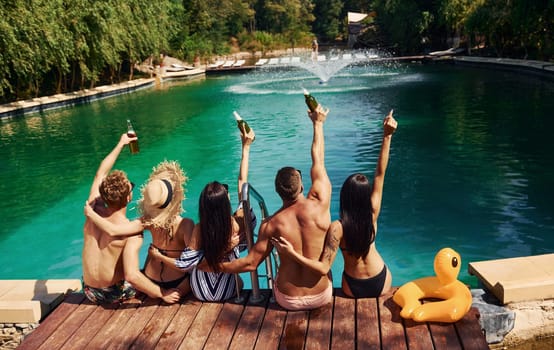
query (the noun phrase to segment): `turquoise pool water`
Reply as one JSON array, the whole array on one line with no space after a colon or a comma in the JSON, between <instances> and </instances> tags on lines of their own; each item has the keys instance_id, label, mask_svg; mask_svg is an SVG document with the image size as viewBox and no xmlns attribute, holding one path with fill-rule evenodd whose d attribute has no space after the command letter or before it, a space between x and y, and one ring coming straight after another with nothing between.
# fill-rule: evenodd
<instances>
[{"instance_id":1,"label":"turquoise pool water","mask_svg":"<svg viewBox=\"0 0 554 350\"><path fill-rule=\"evenodd\" d=\"M475 278L467 274L467 262L554 252L554 177L553 136L554 83L535 77L513 73L444 65L411 65L391 67L356 66L342 70L326 84L320 84L317 78L302 70L265 71L215 77L183 83L169 84L160 90L151 89L62 110L0 121L0 217L0 278L80 278L81 272L83 205L99 162L111 150L126 127L125 119L131 118L140 138L141 151L137 156L124 151L115 167L125 170L136 184L144 184L152 167L164 159L179 160L190 178L184 205L187 216L197 219L197 199L204 184L213 180L236 184L241 141L231 112L236 109L256 131L257 137L252 148L250 182L264 197L271 213L279 208L280 202L273 189L274 174L281 166L292 165L309 174L312 131L301 90L305 86L325 106L331 109L325 126L326 164L333 186L332 216L337 219L339 191L343 181L350 173L360 171L372 176L380 147L382 117L393 107L400 126L393 140L377 240L378 247L393 273L393 284L398 286L412 279L433 274L433 257L440 248L450 246L462 254L461 279L475 286ZM334 268L335 276L340 276L342 260L338 257ZM136 217L135 209L128 216Z\"/></svg>"}]
</instances>

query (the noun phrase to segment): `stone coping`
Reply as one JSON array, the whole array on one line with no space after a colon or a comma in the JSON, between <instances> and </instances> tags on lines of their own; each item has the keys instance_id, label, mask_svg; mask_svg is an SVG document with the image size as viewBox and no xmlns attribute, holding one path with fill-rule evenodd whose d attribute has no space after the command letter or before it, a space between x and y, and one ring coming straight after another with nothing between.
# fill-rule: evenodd
<instances>
[{"instance_id":1,"label":"stone coping","mask_svg":"<svg viewBox=\"0 0 554 350\"><path fill-rule=\"evenodd\" d=\"M542 254L543 255L517 257L476 262L470 262L468 266L469 273L476 276L486 290L481 293L474 294L474 305L480 309L481 317L480 321L485 333L491 349L497 350L504 349L531 350L554 349L554 254ZM480 296L490 294L488 299Z\"/></svg>"},{"instance_id":2,"label":"stone coping","mask_svg":"<svg viewBox=\"0 0 554 350\"><path fill-rule=\"evenodd\" d=\"M33 323L38 322L56 307L60 303L64 300L64 296L68 291L75 292L81 290L81 281L78 279L64 279L30 280L0 280L0 323Z\"/></svg>"},{"instance_id":3,"label":"stone coping","mask_svg":"<svg viewBox=\"0 0 554 350\"><path fill-rule=\"evenodd\" d=\"M497 297L499 301L503 304L526 301L550 299L554 298L554 253L541 255L529 256L474 262L468 263L468 271L470 275L475 275L482 284Z\"/></svg>"}]
</instances>

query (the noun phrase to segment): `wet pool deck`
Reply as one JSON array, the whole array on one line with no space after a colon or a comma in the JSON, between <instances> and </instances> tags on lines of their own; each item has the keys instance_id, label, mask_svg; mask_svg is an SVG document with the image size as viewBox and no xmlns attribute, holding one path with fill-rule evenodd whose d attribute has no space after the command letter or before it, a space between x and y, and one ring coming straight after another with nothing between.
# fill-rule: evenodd
<instances>
[{"instance_id":1,"label":"wet pool deck","mask_svg":"<svg viewBox=\"0 0 554 350\"><path fill-rule=\"evenodd\" d=\"M119 306L96 306L87 301L81 293L68 294L65 299L22 343L18 349L102 349L106 348L129 349L366 349L489 349L478 320L479 314L474 308L461 320L453 324L433 323L417 323L399 318L399 308L392 300L392 293L379 298L353 299L341 296L340 289L335 289L334 302L317 310L289 312L269 300L269 290L263 290L264 300L259 303L252 303L249 298L251 291L243 291L243 301L230 300L224 303L203 303L189 296L179 304L167 305L149 298L132 300Z\"/></svg>"}]
</instances>

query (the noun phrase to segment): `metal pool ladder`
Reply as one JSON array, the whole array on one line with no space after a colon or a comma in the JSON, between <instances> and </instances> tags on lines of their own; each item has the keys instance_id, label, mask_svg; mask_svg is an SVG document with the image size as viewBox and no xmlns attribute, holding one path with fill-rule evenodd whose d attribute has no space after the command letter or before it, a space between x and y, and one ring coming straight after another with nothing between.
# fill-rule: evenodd
<instances>
[{"instance_id":1,"label":"metal pool ladder","mask_svg":"<svg viewBox=\"0 0 554 350\"><path fill-rule=\"evenodd\" d=\"M269 214L264 199L249 183L244 183L242 187L240 202L242 206L244 214L244 225L246 236L248 251L250 251L255 242L254 241L254 227L252 227L252 214L250 202L252 198L256 200L260 208L261 214L261 223ZM259 275L257 269L256 269L250 273L252 289L251 301L255 303L263 300L264 299L260 292L259 282L259 278L266 278L267 280L268 288L273 292L273 282L274 284L272 257L275 264L275 268L278 269L278 261L276 251L272 249L272 253L265 259L266 271L265 275ZM239 287L238 274L236 274L237 299L241 300Z\"/></svg>"}]
</instances>

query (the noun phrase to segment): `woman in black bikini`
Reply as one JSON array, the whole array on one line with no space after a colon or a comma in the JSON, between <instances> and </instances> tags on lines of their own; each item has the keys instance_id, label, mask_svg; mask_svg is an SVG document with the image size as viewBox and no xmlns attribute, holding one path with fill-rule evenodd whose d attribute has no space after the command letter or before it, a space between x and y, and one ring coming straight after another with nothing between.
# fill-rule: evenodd
<instances>
[{"instance_id":1,"label":"woman in black bikini","mask_svg":"<svg viewBox=\"0 0 554 350\"><path fill-rule=\"evenodd\" d=\"M377 231L377 220L380 213L385 173L388 162L392 135L397 127L397 121L392 117L392 111L384 118L384 132L382 145L372 187L366 175L360 174L353 174L348 177L341 188L340 201L340 220L333 221L328 229L325 246L319 261L311 260L295 252L291 244L283 238L271 240L281 254L288 254L301 263L323 274L328 274L340 246L344 260L344 268L342 280L342 288L344 293L349 296L358 298L367 297L376 297L389 291L391 287L392 277L375 245L375 239Z\"/></svg>"}]
</instances>

